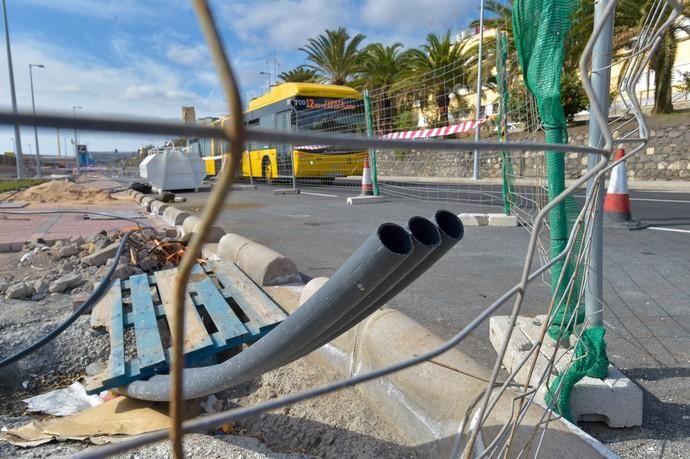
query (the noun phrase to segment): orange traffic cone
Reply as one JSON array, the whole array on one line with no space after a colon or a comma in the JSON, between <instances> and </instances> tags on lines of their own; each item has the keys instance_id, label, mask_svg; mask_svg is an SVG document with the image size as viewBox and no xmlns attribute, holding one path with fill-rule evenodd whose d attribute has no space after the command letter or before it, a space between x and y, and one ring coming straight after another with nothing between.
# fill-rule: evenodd
<instances>
[{"instance_id":1,"label":"orange traffic cone","mask_svg":"<svg viewBox=\"0 0 690 459\"><path fill-rule=\"evenodd\" d=\"M364 161L362 178L361 189L361 196L373 196L373 186L370 166L368 157L365 157Z\"/></svg>"},{"instance_id":2,"label":"orange traffic cone","mask_svg":"<svg viewBox=\"0 0 690 459\"><path fill-rule=\"evenodd\" d=\"M641 228L646 227L639 222L632 219L629 194L627 179L626 162L623 161L612 168L607 191L604 202L604 216L611 222L619 223L628 228ZM615 151L614 157L614 161L617 161L625 156L625 149L620 148Z\"/></svg>"}]
</instances>

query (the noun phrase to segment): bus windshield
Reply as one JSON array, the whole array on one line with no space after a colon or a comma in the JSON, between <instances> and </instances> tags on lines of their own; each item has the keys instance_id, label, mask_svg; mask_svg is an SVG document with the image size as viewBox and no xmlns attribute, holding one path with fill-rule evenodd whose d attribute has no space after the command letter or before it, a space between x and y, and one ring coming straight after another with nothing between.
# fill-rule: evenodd
<instances>
[{"instance_id":1,"label":"bus windshield","mask_svg":"<svg viewBox=\"0 0 690 459\"><path fill-rule=\"evenodd\" d=\"M337 98L311 97L295 97L292 101L293 111L293 124L298 131L315 131L339 133L352 133L361 134L365 132L364 104L362 100Z\"/></svg>"}]
</instances>

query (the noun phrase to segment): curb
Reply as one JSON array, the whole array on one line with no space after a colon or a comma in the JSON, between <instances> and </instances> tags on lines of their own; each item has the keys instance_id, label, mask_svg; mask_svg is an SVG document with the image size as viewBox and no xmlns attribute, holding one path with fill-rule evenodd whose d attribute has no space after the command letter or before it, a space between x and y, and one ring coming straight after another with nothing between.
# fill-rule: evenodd
<instances>
[{"instance_id":1,"label":"curb","mask_svg":"<svg viewBox=\"0 0 690 459\"><path fill-rule=\"evenodd\" d=\"M157 200L154 200L154 201L150 203L150 209L151 213L158 216L163 215L163 213L170 205L161 201Z\"/></svg>"},{"instance_id":2,"label":"curb","mask_svg":"<svg viewBox=\"0 0 690 459\"><path fill-rule=\"evenodd\" d=\"M163 217L164 221L169 225L175 227L182 224L186 218L190 217L190 213L178 209L172 206L170 206L164 210Z\"/></svg>"},{"instance_id":3,"label":"curb","mask_svg":"<svg viewBox=\"0 0 690 459\"><path fill-rule=\"evenodd\" d=\"M301 193L301 190L297 188L289 188L285 189L277 189L273 190L273 195L297 195Z\"/></svg>"},{"instance_id":4,"label":"curb","mask_svg":"<svg viewBox=\"0 0 690 459\"><path fill-rule=\"evenodd\" d=\"M423 457L450 457L454 451L457 431L475 416L476 402L484 392L489 375L489 371L455 348L429 361L355 387L378 413L399 429L402 434L416 445ZM334 370L342 377L354 376L411 358L441 345L444 341L401 312L391 309L380 309L356 326L308 356ZM597 440L567 421L559 419L552 422L541 446L542 457L613 458L618 457ZM314 278L297 294L294 286L269 287L265 290L288 312L293 312L329 278ZM508 419L512 412L515 393L507 392L499 398L495 409L487 421L480 437L480 444L487 445L502 426L501 419ZM512 443L516 451L529 439L543 417L544 409L538 405L532 405Z\"/></svg>"},{"instance_id":5,"label":"curb","mask_svg":"<svg viewBox=\"0 0 690 459\"><path fill-rule=\"evenodd\" d=\"M234 263L260 286L266 286L290 283L302 283L302 279L293 261L265 246L233 233L227 233L218 242L217 254L220 259Z\"/></svg>"},{"instance_id":6,"label":"curb","mask_svg":"<svg viewBox=\"0 0 690 459\"><path fill-rule=\"evenodd\" d=\"M378 196L360 196L348 197L345 202L349 205L369 204L376 203L380 203L385 201L383 194Z\"/></svg>"},{"instance_id":7,"label":"curb","mask_svg":"<svg viewBox=\"0 0 690 459\"><path fill-rule=\"evenodd\" d=\"M458 215L464 226L483 226L506 227L514 227L518 226L517 216L511 216L500 213L462 213Z\"/></svg>"},{"instance_id":8,"label":"curb","mask_svg":"<svg viewBox=\"0 0 690 459\"><path fill-rule=\"evenodd\" d=\"M181 229L180 234L181 239L186 240L194 233L197 232L197 229L201 223L201 218L194 216L190 216L185 219L180 228ZM203 242L210 243L218 243L222 237L226 234L222 227L216 226L212 226L207 233L206 240Z\"/></svg>"}]
</instances>

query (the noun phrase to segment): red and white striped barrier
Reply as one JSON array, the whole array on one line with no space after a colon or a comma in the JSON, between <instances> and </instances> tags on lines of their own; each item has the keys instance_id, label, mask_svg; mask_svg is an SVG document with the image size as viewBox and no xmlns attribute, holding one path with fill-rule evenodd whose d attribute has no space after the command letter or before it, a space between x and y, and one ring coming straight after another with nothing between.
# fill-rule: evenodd
<instances>
[{"instance_id":1,"label":"red and white striped barrier","mask_svg":"<svg viewBox=\"0 0 690 459\"><path fill-rule=\"evenodd\" d=\"M479 121L467 121L457 124L443 127L422 129L407 131L396 132L383 135L382 138L391 139L421 139L444 136L455 134L468 132L474 130L478 124L482 124L483 120Z\"/></svg>"},{"instance_id":2,"label":"red and white striped barrier","mask_svg":"<svg viewBox=\"0 0 690 459\"><path fill-rule=\"evenodd\" d=\"M394 132L383 135L381 138L388 139L424 139L434 137L438 137L469 132L475 129L477 125L482 123L486 120L478 121L466 121L453 125L435 128L430 128L407 131ZM325 149L331 147L328 145L302 145L293 147L296 150L301 150L305 151Z\"/></svg>"}]
</instances>

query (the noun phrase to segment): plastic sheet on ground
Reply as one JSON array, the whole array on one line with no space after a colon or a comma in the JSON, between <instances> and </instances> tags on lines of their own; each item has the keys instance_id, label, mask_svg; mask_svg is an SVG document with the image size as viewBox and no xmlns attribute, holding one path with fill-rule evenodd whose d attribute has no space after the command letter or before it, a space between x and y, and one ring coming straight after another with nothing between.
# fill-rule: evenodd
<instances>
[{"instance_id":1,"label":"plastic sheet on ground","mask_svg":"<svg viewBox=\"0 0 690 459\"><path fill-rule=\"evenodd\" d=\"M27 405L27 412L41 412L56 416L68 416L82 411L88 408L102 404L102 400L96 395L87 395L84 387L80 382L76 382L66 388L58 389L23 400Z\"/></svg>"}]
</instances>

